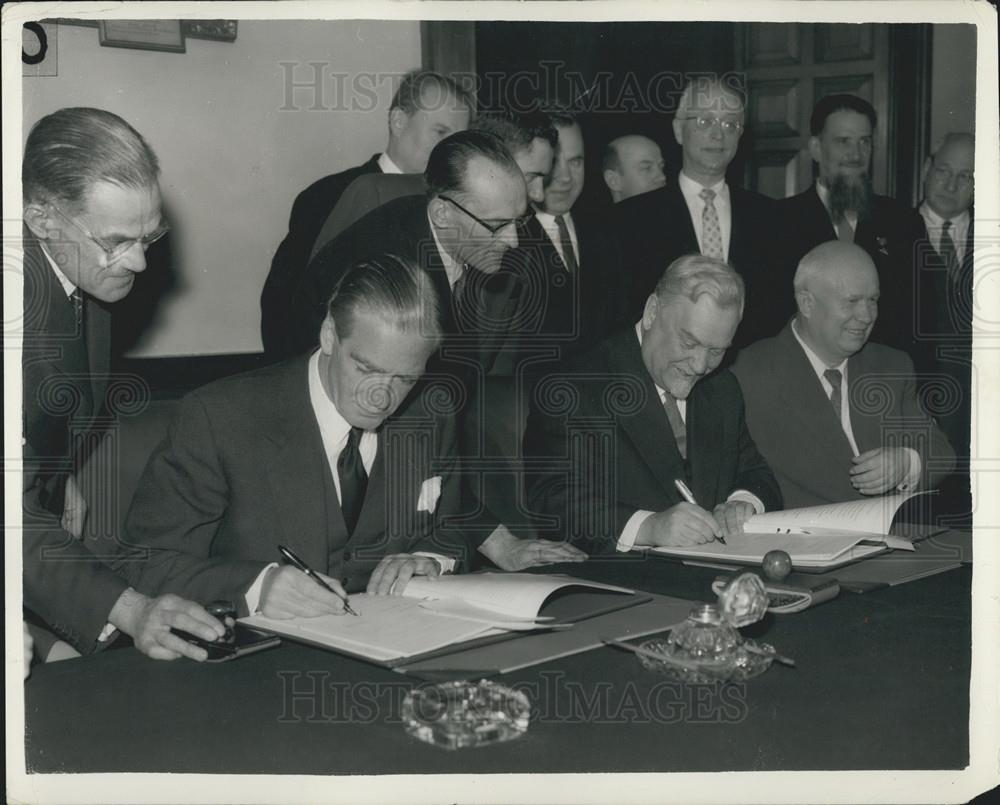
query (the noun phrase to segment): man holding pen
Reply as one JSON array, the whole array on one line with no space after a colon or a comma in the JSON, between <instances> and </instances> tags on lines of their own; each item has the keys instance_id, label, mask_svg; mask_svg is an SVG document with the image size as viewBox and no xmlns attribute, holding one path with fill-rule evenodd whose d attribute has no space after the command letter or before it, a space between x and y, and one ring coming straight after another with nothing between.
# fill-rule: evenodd
<instances>
[{"instance_id":1,"label":"man holding pen","mask_svg":"<svg viewBox=\"0 0 1000 805\"><path fill-rule=\"evenodd\" d=\"M213 383L185 397L172 427L144 470L127 519L128 541L139 547L121 558L122 570L138 590L179 593L196 600L227 599L236 602L241 615L259 612L274 619L344 613L351 592L401 593L412 574L432 576L455 569L465 556L462 533L446 530L441 518L458 510L454 415L449 416L448 390L423 377L426 361L440 341L438 298L427 275L411 263L386 254L348 268L329 300L317 352L287 362Z\"/></svg>"},{"instance_id":2,"label":"man holding pen","mask_svg":"<svg viewBox=\"0 0 1000 805\"><path fill-rule=\"evenodd\" d=\"M744 289L741 277L722 261L699 255L687 255L673 261L647 300L641 320L542 380L533 399L524 451L538 458L536 471L529 480L529 504L540 517L590 552L625 551L642 546L699 544L738 533L752 513L782 508L778 484L747 431L739 386L729 371L717 371L743 314Z\"/></svg>"}]
</instances>

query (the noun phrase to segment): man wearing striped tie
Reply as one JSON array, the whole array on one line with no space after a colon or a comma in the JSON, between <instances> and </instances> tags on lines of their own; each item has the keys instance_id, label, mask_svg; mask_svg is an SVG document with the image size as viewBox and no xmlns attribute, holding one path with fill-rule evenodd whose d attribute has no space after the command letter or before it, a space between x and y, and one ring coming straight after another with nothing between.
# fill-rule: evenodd
<instances>
[{"instance_id":1,"label":"man wearing striped tie","mask_svg":"<svg viewBox=\"0 0 1000 805\"><path fill-rule=\"evenodd\" d=\"M776 337L765 339L740 352L733 369L743 391L747 422L753 439L775 473L787 508L817 505L935 486L954 467L954 450L917 400L913 363L905 353L868 340L878 315L880 288L874 263L862 248L836 239L813 248L800 262L793 282L798 313Z\"/></svg>"},{"instance_id":2,"label":"man wearing striped tie","mask_svg":"<svg viewBox=\"0 0 1000 805\"><path fill-rule=\"evenodd\" d=\"M775 332L776 326L768 311L769 295L764 289L769 281L775 219L772 199L727 183L726 173L738 150L745 127L745 106L741 87L720 77L699 76L690 81L681 96L672 124L674 136L682 151L681 171L668 172L666 186L623 201L614 207L615 223L629 277L631 311L638 316L665 267L682 254L696 252L728 263L741 275L747 288L746 307L734 341L738 347Z\"/></svg>"}]
</instances>

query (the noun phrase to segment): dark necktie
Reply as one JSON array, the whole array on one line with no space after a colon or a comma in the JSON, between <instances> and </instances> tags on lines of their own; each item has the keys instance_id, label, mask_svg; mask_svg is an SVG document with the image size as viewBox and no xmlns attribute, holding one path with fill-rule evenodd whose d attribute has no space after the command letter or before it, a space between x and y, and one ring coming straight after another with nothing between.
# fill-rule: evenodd
<instances>
[{"instance_id":1,"label":"dark necktie","mask_svg":"<svg viewBox=\"0 0 1000 805\"><path fill-rule=\"evenodd\" d=\"M678 450L682 458L687 459L686 440L686 428L685 423L680 414L676 399L669 392L665 392L664 402L663 406L672 430Z\"/></svg>"},{"instance_id":2,"label":"dark necktie","mask_svg":"<svg viewBox=\"0 0 1000 805\"><path fill-rule=\"evenodd\" d=\"M577 259L569 232L563 215L556 215L555 220L559 232L561 249L564 260L567 270L571 273L576 273L578 269L578 264Z\"/></svg>"},{"instance_id":3,"label":"dark necktie","mask_svg":"<svg viewBox=\"0 0 1000 805\"><path fill-rule=\"evenodd\" d=\"M841 406L842 384L842 374L839 370L833 369L828 369L824 371L824 376L832 387L831 393L829 398L832 406L836 414L838 422L841 422L842 411Z\"/></svg>"},{"instance_id":4,"label":"dark necktie","mask_svg":"<svg viewBox=\"0 0 1000 805\"><path fill-rule=\"evenodd\" d=\"M945 220L942 225L942 229L939 247L939 253L950 277L954 276L955 268L957 264L957 252L955 243L950 231L952 226L952 220Z\"/></svg>"},{"instance_id":5,"label":"dark necktie","mask_svg":"<svg viewBox=\"0 0 1000 805\"><path fill-rule=\"evenodd\" d=\"M349 433L347 443L337 459L337 469L340 482L340 495L342 511L349 536L352 535L363 505L368 478L360 452L360 440L363 433L363 429L352 427Z\"/></svg>"}]
</instances>

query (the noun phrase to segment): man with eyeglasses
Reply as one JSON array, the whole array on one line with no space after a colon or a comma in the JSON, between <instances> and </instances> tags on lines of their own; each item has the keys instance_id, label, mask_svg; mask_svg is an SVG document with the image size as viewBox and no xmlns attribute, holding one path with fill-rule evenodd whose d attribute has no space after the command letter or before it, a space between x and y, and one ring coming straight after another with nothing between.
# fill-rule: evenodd
<instances>
[{"instance_id":1,"label":"man with eyeglasses","mask_svg":"<svg viewBox=\"0 0 1000 805\"><path fill-rule=\"evenodd\" d=\"M636 317L666 266L684 253L699 253L728 263L743 277L747 292L746 308L736 336L735 346L745 345L779 327L766 313L773 221L773 202L764 196L726 183L726 172L735 157L745 126L745 110L741 88L717 77L699 76L688 82L680 98L672 125L674 136L682 150L682 170L669 176L665 187L620 202L614 209L614 218L632 285L630 300L631 311Z\"/></svg>"},{"instance_id":2,"label":"man with eyeglasses","mask_svg":"<svg viewBox=\"0 0 1000 805\"><path fill-rule=\"evenodd\" d=\"M451 135L433 148L425 171L426 195L398 198L377 208L344 230L315 255L293 295L295 328L291 336L303 352L315 341L324 313L324 302L345 270L360 261L386 251L418 264L430 277L440 300L443 336L442 347L428 365L428 375L446 379L456 396L461 429L460 450L463 459L478 457L482 415L478 407L482 382L496 357L493 347L503 341L504 331L513 323L511 286L500 272L505 254L518 244L518 234L527 213L527 188L521 168L499 138L487 132L469 130ZM508 556L529 554L532 563L566 560L580 553L558 543L524 543L514 537L495 514L478 503L478 495L466 489L468 502L480 513L472 516L468 531L471 547L494 548L491 559L502 566ZM466 461L467 478L476 474Z\"/></svg>"},{"instance_id":3,"label":"man with eyeglasses","mask_svg":"<svg viewBox=\"0 0 1000 805\"><path fill-rule=\"evenodd\" d=\"M927 235L921 219L910 207L874 192L870 169L877 118L874 108L864 99L844 93L821 97L811 113L808 152L816 165L817 179L805 192L778 202L779 240L782 252L774 278L781 281L772 297L772 314L780 327L795 313L794 299L788 291L796 268L803 257L816 246L832 239L856 244L869 253L877 268L883 300L872 336L873 340L913 353L916 328L915 311L916 247Z\"/></svg>"},{"instance_id":4,"label":"man with eyeglasses","mask_svg":"<svg viewBox=\"0 0 1000 805\"><path fill-rule=\"evenodd\" d=\"M948 388L947 403L935 412L937 421L958 453L961 470L941 486L941 501L950 512L964 514L970 512L971 504L968 470L962 467L970 455L972 376L971 372L973 280L973 216L975 142L972 133L952 132L945 136L938 148L926 160L923 169L924 198L918 209L928 231L928 240L918 257L920 334L914 358L930 399L939 398L941 388Z\"/></svg>"},{"instance_id":5,"label":"man with eyeglasses","mask_svg":"<svg viewBox=\"0 0 1000 805\"><path fill-rule=\"evenodd\" d=\"M22 173L24 210L23 258L24 304L22 365L23 375L23 573L25 617L37 626L40 622L57 635L38 629L35 642L38 657L53 660L90 652L111 643L118 630L130 635L141 652L158 659L191 658L204 661L206 652L170 633L175 626L211 641L223 635L223 625L197 604L172 595L150 598L135 591L88 549L83 541L87 507L74 477L94 440L86 437L105 408L110 358L110 304L121 300L131 291L136 275L146 269L145 249L167 232L161 213L157 158L140 134L121 118L100 109L66 108L40 119L31 130L25 148Z\"/></svg>"}]
</instances>

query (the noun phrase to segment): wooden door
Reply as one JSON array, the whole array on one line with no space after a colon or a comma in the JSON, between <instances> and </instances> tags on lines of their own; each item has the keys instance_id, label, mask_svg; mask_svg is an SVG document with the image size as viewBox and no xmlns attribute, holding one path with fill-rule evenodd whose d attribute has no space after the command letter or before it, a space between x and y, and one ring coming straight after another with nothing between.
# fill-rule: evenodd
<instances>
[{"instance_id":1,"label":"wooden door","mask_svg":"<svg viewBox=\"0 0 1000 805\"><path fill-rule=\"evenodd\" d=\"M890 180L890 163L886 151L895 117L889 90L890 60L890 26L882 24L745 23L736 26L736 69L746 75L748 149L744 179L746 187L779 199L805 190L813 182L813 164L807 150L810 114L815 103L825 95L849 92L872 103L880 119L874 137L872 175L876 192L891 195L896 183Z\"/></svg>"}]
</instances>

